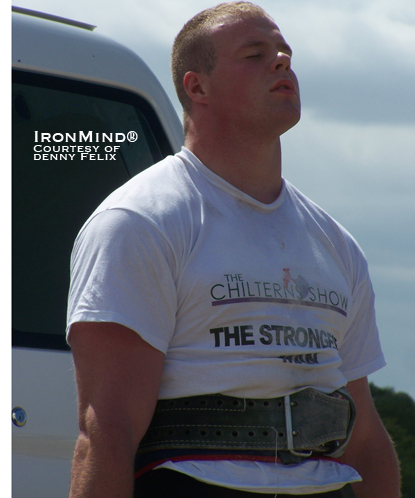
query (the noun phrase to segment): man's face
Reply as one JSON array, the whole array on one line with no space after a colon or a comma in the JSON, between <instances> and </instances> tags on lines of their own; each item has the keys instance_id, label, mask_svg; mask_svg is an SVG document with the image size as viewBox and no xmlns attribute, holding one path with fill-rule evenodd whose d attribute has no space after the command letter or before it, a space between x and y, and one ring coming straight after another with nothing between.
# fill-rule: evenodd
<instances>
[{"instance_id":1,"label":"man's face","mask_svg":"<svg viewBox=\"0 0 415 498\"><path fill-rule=\"evenodd\" d=\"M227 22L214 28L212 37L217 53L216 66L208 78L212 110L221 122L228 122L232 125L270 132L280 135L296 124L300 117L300 98L297 78L291 68L291 51L274 22L266 17L255 17L231 22Z\"/></svg>"}]
</instances>

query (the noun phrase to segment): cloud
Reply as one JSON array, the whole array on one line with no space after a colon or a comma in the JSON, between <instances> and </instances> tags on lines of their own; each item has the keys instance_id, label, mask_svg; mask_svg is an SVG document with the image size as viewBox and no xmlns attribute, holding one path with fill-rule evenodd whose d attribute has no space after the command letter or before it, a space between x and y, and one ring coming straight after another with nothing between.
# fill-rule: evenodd
<instances>
[{"instance_id":1,"label":"cloud","mask_svg":"<svg viewBox=\"0 0 415 498\"><path fill-rule=\"evenodd\" d=\"M395 0L392 6L388 0L365 0L329 3L325 0L282 0L277 4L271 0L257 2L273 16L294 51L293 65L299 77L304 108L313 113L314 119L345 122L415 124L415 97L412 92L415 85L415 67L412 62L415 58L415 19L412 2L408 0ZM70 3L50 0L21 0L21 5L47 11L98 25L98 31L110 36L138 52L151 67L166 89L180 115L181 110L176 98L168 69L171 46L176 35L186 21L196 13L216 3L209 1L180 0L173 2L154 0L150 3L137 2L133 0L119 0L115 3L105 2L98 9L96 2L76 0Z\"/></svg>"},{"instance_id":2,"label":"cloud","mask_svg":"<svg viewBox=\"0 0 415 498\"><path fill-rule=\"evenodd\" d=\"M283 25L287 24L286 37L294 49L293 65L299 77L304 107L312 111L315 119L367 123L415 123L415 97L413 91L415 84L415 30L411 23L414 18L409 16L408 2L399 2L396 10L385 2L363 1L351 9L349 4L301 1L297 6L297 15L289 21L282 11Z\"/></svg>"}]
</instances>

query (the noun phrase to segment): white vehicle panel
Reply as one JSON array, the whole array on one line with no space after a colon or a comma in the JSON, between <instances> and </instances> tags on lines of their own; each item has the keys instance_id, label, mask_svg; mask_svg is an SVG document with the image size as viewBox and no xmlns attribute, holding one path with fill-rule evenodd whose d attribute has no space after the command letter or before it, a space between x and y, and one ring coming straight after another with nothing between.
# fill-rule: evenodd
<instances>
[{"instance_id":1,"label":"white vehicle panel","mask_svg":"<svg viewBox=\"0 0 415 498\"><path fill-rule=\"evenodd\" d=\"M122 45L98 33L76 27L23 15L13 14L12 35L12 60L13 68L44 73L112 86L134 92L146 98L153 107L163 125L175 151L179 150L183 142L183 134L180 122L174 109L163 88L143 60L134 52Z\"/></svg>"},{"instance_id":2,"label":"white vehicle panel","mask_svg":"<svg viewBox=\"0 0 415 498\"><path fill-rule=\"evenodd\" d=\"M13 348L12 359L12 373L13 379L12 406L24 408L28 422L22 427L13 426L12 432L13 466L13 497L18 497L44 498L51 495L51 489L55 498L68 497L71 461L78 433L77 410L77 398L72 357L69 352L43 351L33 349Z\"/></svg>"},{"instance_id":3,"label":"white vehicle panel","mask_svg":"<svg viewBox=\"0 0 415 498\"><path fill-rule=\"evenodd\" d=\"M136 157L134 146L122 158L131 176L131 161L140 169L148 167L150 154L165 154L179 150L183 142L182 126L173 107L159 82L139 56L120 44L91 30L19 13L13 13L13 45L12 64L16 76L13 106L13 171L17 171L14 183L14 205L13 238L14 263L16 270L13 293L17 319L13 333L12 372L12 409L15 415L12 426L12 485L14 498L68 497L71 463L78 432L77 397L73 361L70 351L64 351L64 301L68 289L66 284L59 287L62 307L58 321L47 320L55 310L53 292L42 289L54 274L42 274L43 262L59 252L56 268L49 264L48 271L56 273L58 269L69 274L70 245L66 243L67 228L61 212L69 212L66 222L81 225L92 211L73 216L71 195L92 200L91 195L95 172L93 164L67 163L61 169L57 163L33 160L34 131L50 122L52 127L67 123L66 114L59 115L59 104L66 110L80 94L91 109L96 107L109 113L119 104L122 111L102 122L106 126L120 127L112 131L131 130L132 120L124 127L120 117L136 112L134 123L141 134L142 155ZM80 103L71 109L73 123L92 123L93 116ZM103 170L100 163L99 176L104 171L110 187L114 170L111 164ZM47 253L45 245L63 237L66 241ZM117 96L115 90L135 95L130 101ZM96 85L83 93L80 82ZM78 176L87 188L77 190ZM59 212L59 218L52 220L53 211ZM146 158L146 163L141 164L137 157ZM145 101L142 106L137 100L137 95ZM67 81L77 83L68 89ZM66 83L61 88L57 78ZM104 96L102 87L110 89ZM35 276L27 275L34 269ZM51 212L52 225L48 225Z\"/></svg>"}]
</instances>

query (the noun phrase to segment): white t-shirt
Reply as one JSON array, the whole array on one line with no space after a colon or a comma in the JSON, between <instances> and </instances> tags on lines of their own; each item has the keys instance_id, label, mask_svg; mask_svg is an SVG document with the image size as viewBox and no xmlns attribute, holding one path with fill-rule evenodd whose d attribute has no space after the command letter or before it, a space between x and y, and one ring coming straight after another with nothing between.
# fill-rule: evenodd
<instances>
[{"instance_id":1,"label":"white t-shirt","mask_svg":"<svg viewBox=\"0 0 415 498\"><path fill-rule=\"evenodd\" d=\"M186 148L160 162L136 176L108 197L87 221L77 238L72 257L72 279L68 311L68 327L78 321L100 321L117 322L134 330L147 342L166 354L160 392L160 399L215 393L241 397L266 398L283 396L310 386L329 393L384 366L374 315L374 297L363 252L348 232L286 181L277 200L270 204L263 204L240 191L209 170ZM288 465L253 462L177 462L164 465L204 481L245 490L270 493L279 491L294 494L328 491L360 478L352 468L334 462L320 460Z\"/></svg>"}]
</instances>

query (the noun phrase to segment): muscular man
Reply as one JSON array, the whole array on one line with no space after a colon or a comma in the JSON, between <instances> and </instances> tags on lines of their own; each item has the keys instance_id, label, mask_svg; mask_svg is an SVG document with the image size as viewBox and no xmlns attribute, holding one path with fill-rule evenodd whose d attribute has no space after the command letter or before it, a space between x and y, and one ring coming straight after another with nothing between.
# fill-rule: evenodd
<instances>
[{"instance_id":1,"label":"muscular man","mask_svg":"<svg viewBox=\"0 0 415 498\"><path fill-rule=\"evenodd\" d=\"M234 2L203 11L187 23L175 40L172 59L173 78L184 110L185 149L141 173L109 197L89 219L77 238L72 259L72 278L68 317L68 338L74 357L79 393L80 433L73 462L71 497L133 497L136 471L136 497L167 497L317 496L328 497L355 496L362 498L399 498L399 476L397 458L372 403L366 376L384 365L374 317L374 299L364 256L353 238L335 221L282 178L280 136L300 120L299 86L291 65L291 50L274 21L260 8L250 3ZM345 452L338 451L339 441L326 441L325 434L346 424L336 438L345 439L354 407L338 390L346 385L358 412L352 435ZM284 422L283 430L269 420L269 405ZM157 401L160 431L149 429ZM319 442L298 442L310 430ZM150 441L162 430L162 449ZM301 412L305 397L317 405ZM348 414L332 415L338 403ZM133 464L141 440L139 459Z\"/></svg>"}]
</instances>

